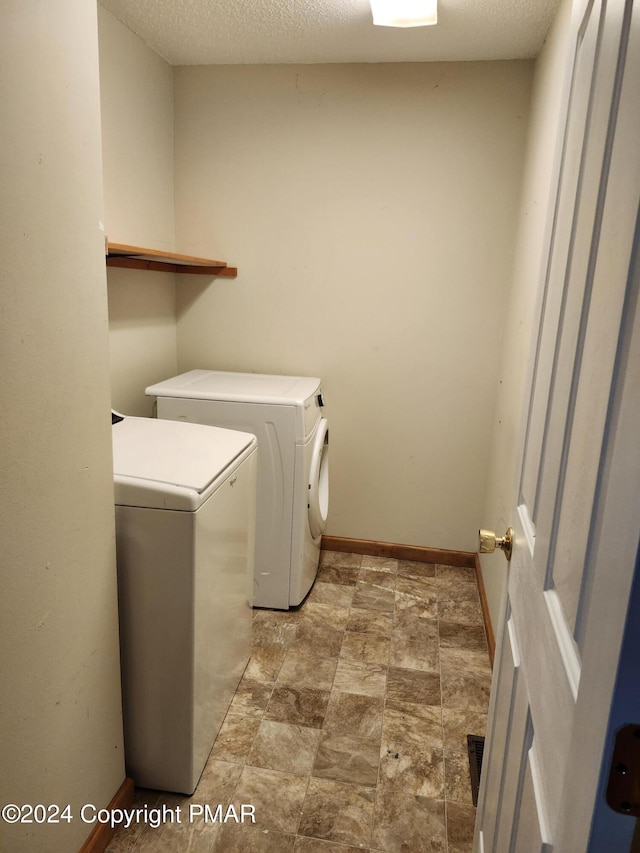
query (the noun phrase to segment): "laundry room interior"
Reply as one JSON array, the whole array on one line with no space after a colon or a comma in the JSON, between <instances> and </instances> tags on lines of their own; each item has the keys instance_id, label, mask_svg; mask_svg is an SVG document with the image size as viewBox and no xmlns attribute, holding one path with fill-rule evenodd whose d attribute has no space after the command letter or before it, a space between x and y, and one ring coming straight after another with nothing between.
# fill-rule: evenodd
<instances>
[{"instance_id":1,"label":"laundry room interior","mask_svg":"<svg viewBox=\"0 0 640 853\"><path fill-rule=\"evenodd\" d=\"M220 259L238 268L237 279L205 279L108 269L112 407L128 414L151 415L153 402L143 394L149 384L195 368L321 377L332 423L331 508L327 534L473 552L488 479L495 402L501 382L500 359L515 249L533 71L533 61L171 67L103 7L99 6L100 69L106 234L110 241Z\"/></svg>"},{"instance_id":2,"label":"laundry room interior","mask_svg":"<svg viewBox=\"0 0 640 853\"><path fill-rule=\"evenodd\" d=\"M5 624L8 694L2 747L13 776L1 791L6 802L110 803L124 781L116 586L110 408L125 416L154 419L156 403L148 387L193 369L320 378L331 434L330 495L325 541L357 540L366 547L342 560L325 543L318 581L341 586L347 569L380 576L433 551L428 578L467 608L481 526L507 529L541 270L542 248L562 122L563 77L569 52L571 2L549 0L535 20L536 31L508 54L476 59L472 36L458 54L434 60L245 59L240 44L222 64L169 62L117 17L119 0L97 4L67 0L51 5L12 2L2 11L3 47L11 73L8 199L3 241L8 275L2 328L7 398L14 401L1 429L20 470L5 473L16 502L3 516L8 568ZM308 817L308 835L286 826L272 828L272 847L222 845L222 833L165 850L401 850L398 833L379 829L371 806L369 834L321 832ZM196 275L104 265L104 241L217 260L237 268L237 276ZM498 634L507 563L496 553L483 558L477 615L468 623ZM28 838L9 826L10 852L80 850L92 827L76 821L58 829L36 826ZM453 828L432 849L470 852L473 827L472 805L452 798ZM445 769L439 786L415 797L444 804ZM241 763L225 757L235 782ZM446 26L448 4L442 0L440 26ZM428 831L446 820L434 811Z\"/></svg>"}]
</instances>

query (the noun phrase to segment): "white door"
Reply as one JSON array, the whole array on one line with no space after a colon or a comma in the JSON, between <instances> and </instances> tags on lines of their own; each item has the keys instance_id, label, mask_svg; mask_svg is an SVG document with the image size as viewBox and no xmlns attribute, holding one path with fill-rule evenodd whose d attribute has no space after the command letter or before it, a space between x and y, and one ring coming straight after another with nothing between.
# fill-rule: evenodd
<instances>
[{"instance_id":1,"label":"white door","mask_svg":"<svg viewBox=\"0 0 640 853\"><path fill-rule=\"evenodd\" d=\"M475 836L475 851L580 853L589 850L589 834L640 531L640 323L637 294L640 285L638 207L640 199L640 0L586 0L575 0L572 23L575 48L559 177L542 299L518 494L513 507L514 549L510 565L504 629L498 645Z\"/></svg>"}]
</instances>

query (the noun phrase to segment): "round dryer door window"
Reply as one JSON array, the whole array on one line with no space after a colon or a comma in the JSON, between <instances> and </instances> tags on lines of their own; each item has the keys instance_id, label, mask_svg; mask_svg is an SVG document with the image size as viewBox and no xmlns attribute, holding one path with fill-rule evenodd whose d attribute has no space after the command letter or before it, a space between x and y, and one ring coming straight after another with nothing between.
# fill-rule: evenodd
<instances>
[{"instance_id":1,"label":"round dryer door window","mask_svg":"<svg viewBox=\"0 0 640 853\"><path fill-rule=\"evenodd\" d=\"M328 513L329 497L329 438L328 421L323 417L319 422L317 431L314 440L310 470L309 495L309 523L311 534L314 539L320 536L324 530Z\"/></svg>"}]
</instances>

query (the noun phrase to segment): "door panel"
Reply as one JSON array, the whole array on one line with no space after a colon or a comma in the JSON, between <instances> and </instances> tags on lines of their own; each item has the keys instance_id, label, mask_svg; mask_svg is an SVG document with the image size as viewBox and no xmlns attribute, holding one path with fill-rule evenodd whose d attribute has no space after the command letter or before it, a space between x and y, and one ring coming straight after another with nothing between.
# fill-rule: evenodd
<instances>
[{"instance_id":1,"label":"door panel","mask_svg":"<svg viewBox=\"0 0 640 853\"><path fill-rule=\"evenodd\" d=\"M546 815L546 808L543 800L542 787L535 752L534 743L526 755L523 765L524 769L524 775L518 812L514 823L511 843L508 849L517 853L551 853L553 848L549 840L549 832Z\"/></svg>"},{"instance_id":2,"label":"door panel","mask_svg":"<svg viewBox=\"0 0 640 853\"><path fill-rule=\"evenodd\" d=\"M506 754L498 814L496 837L496 849L509 849L512 832L512 821L510 816L519 812L523 788L522 771L531 740L529 731L530 721L525 684L519 674L520 667L512 619L508 627L509 646L514 660L517 664L512 694Z\"/></svg>"},{"instance_id":3,"label":"door panel","mask_svg":"<svg viewBox=\"0 0 640 853\"><path fill-rule=\"evenodd\" d=\"M543 299L543 321L540 327L540 337L535 355L535 369L520 490L520 503L530 507L533 518L537 518L539 481L542 461L545 455L542 449L545 442L545 415L554 374L556 349L561 315L567 311L567 289L554 283L564 281L575 242L574 213L581 196L584 173L581 167L585 142L588 136L595 70L601 47L603 10L601 2L594 2L587 9L578 34L576 52L569 103L569 113L563 146L560 180Z\"/></svg>"},{"instance_id":4,"label":"door panel","mask_svg":"<svg viewBox=\"0 0 640 853\"><path fill-rule=\"evenodd\" d=\"M494 839L497 838L499 816L505 809L503 802L506 791L510 791L509 782L504 764L507 753L515 713L514 702L517 692L519 669L519 653L513 642L513 634L510 629L505 635L497 668L499 682L493 698L498 702L491 715L493 723L490 739L492 746L492 762L484 767L483 774L483 787L479 797L479 808L486 816L483 843L486 850L494 849Z\"/></svg>"}]
</instances>

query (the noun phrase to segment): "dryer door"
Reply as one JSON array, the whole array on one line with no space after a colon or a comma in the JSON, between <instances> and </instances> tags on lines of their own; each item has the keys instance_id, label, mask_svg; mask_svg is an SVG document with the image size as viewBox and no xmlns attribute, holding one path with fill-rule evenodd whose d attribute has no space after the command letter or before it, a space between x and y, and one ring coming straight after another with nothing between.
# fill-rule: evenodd
<instances>
[{"instance_id":1,"label":"dryer door","mask_svg":"<svg viewBox=\"0 0 640 853\"><path fill-rule=\"evenodd\" d=\"M321 535L325 527L328 512L329 496L329 432L327 419L321 417L314 440L310 467L309 490L309 525L312 536L315 540Z\"/></svg>"}]
</instances>

